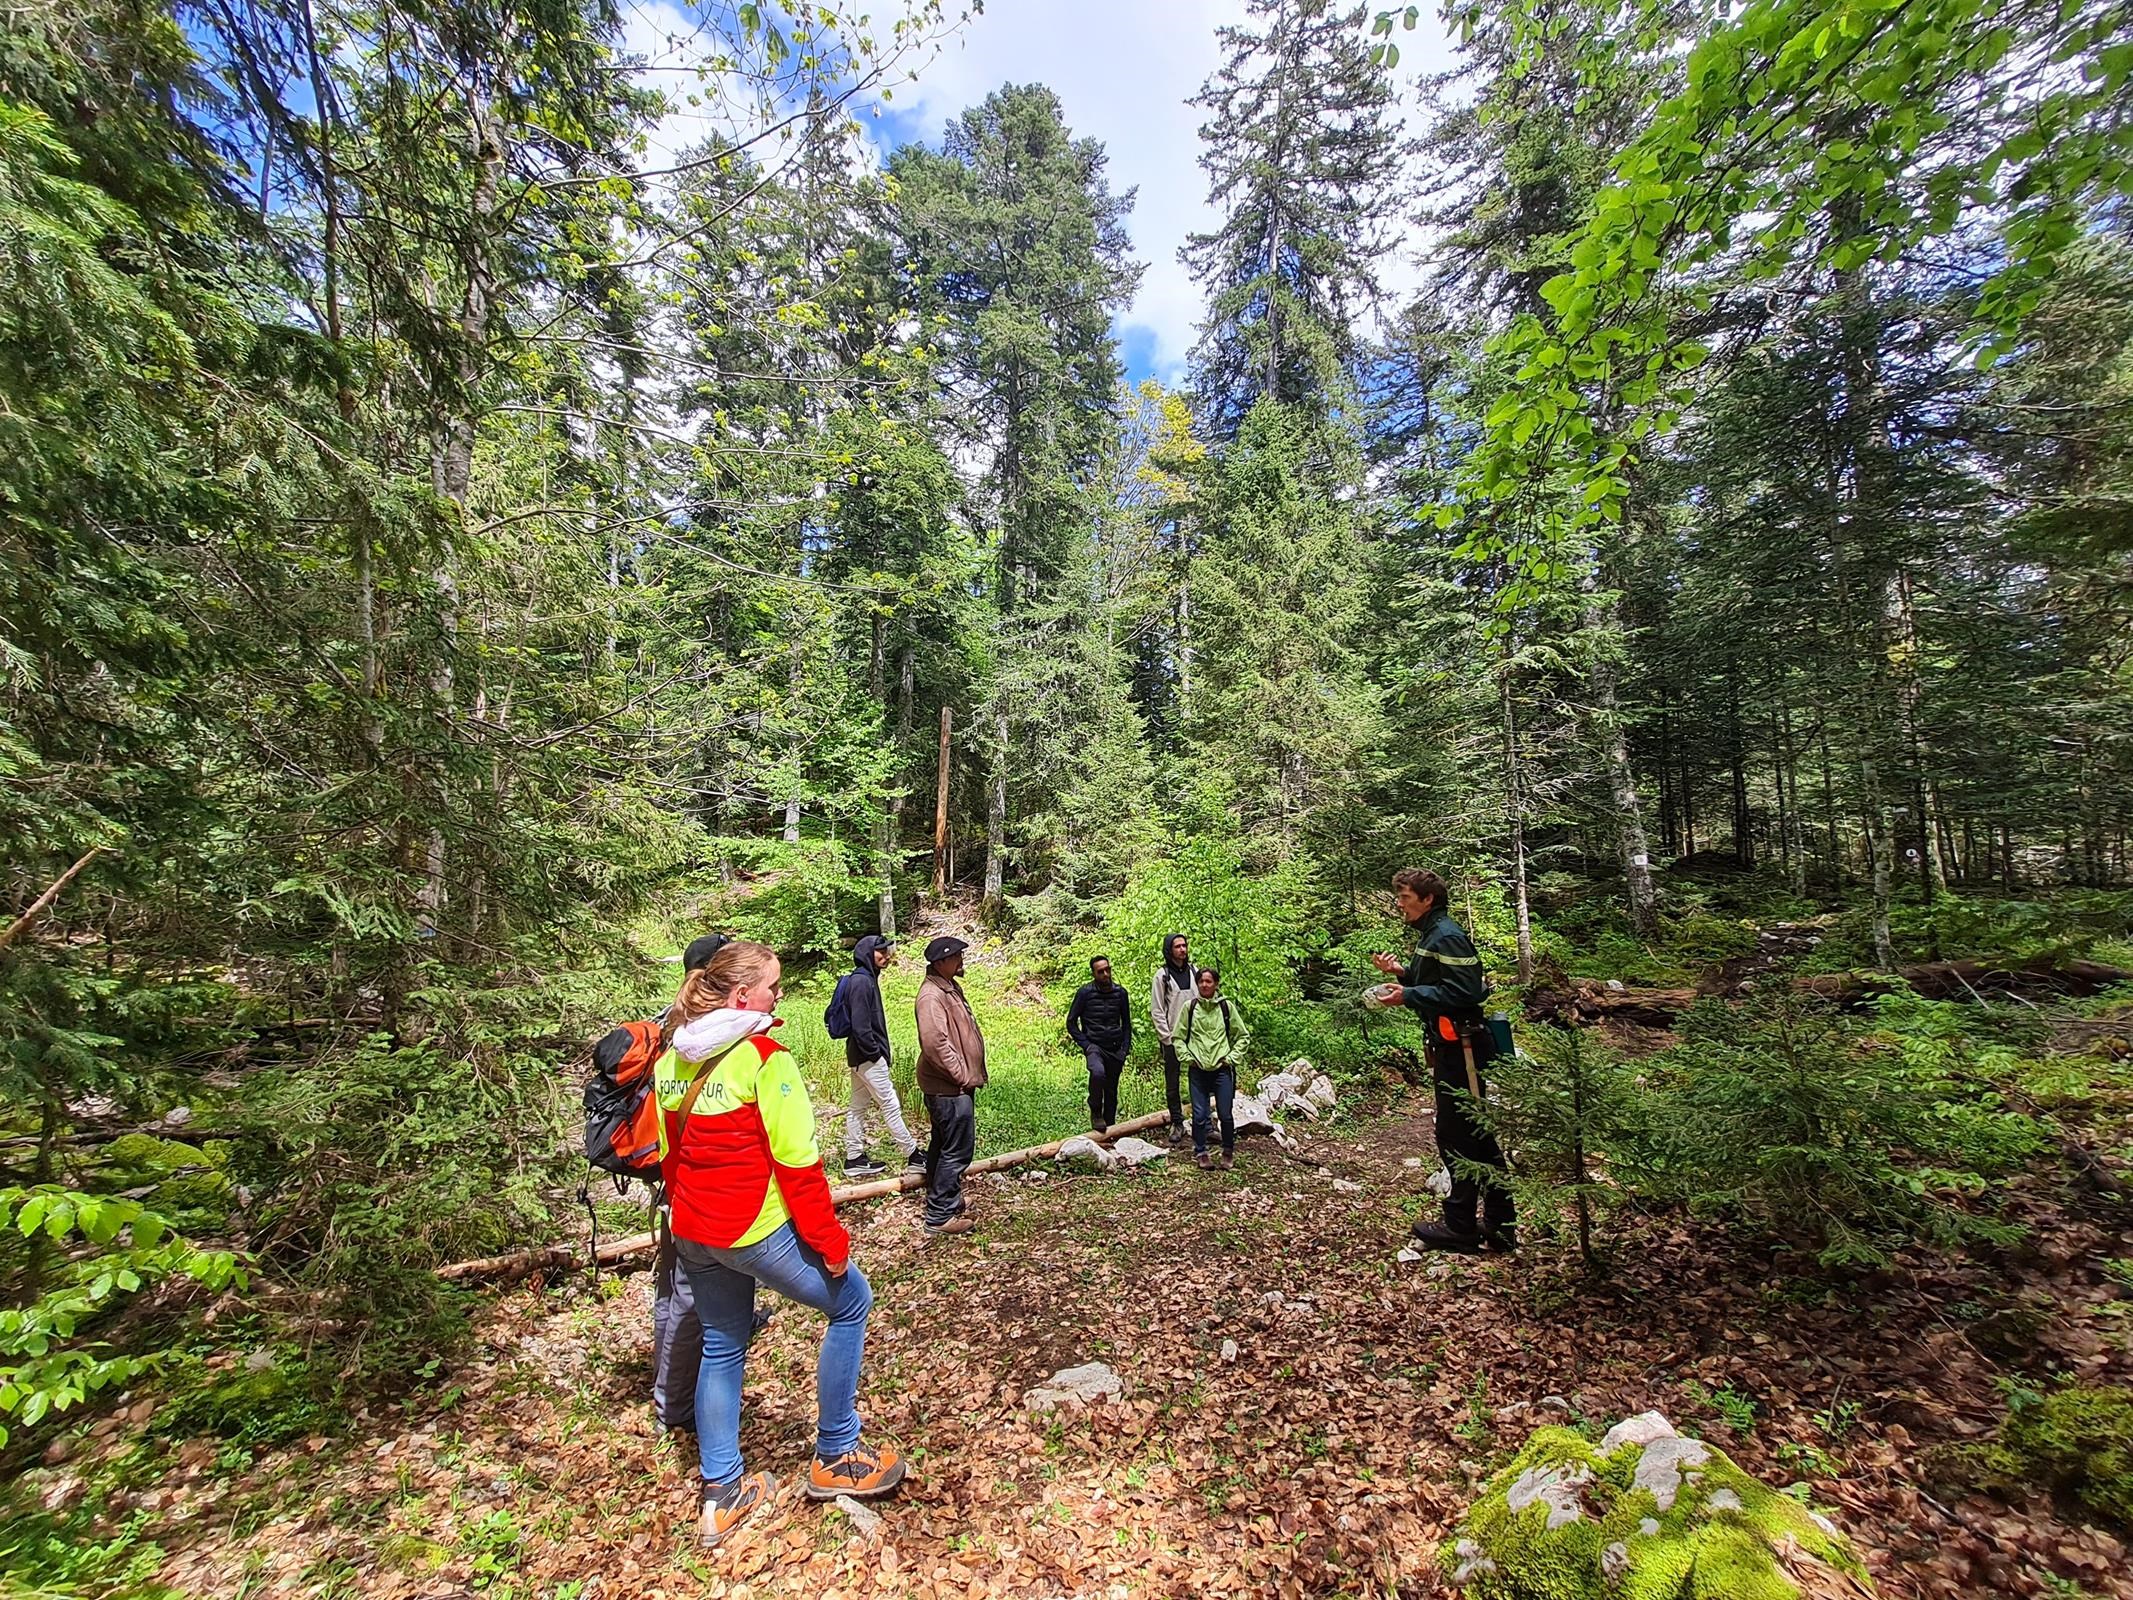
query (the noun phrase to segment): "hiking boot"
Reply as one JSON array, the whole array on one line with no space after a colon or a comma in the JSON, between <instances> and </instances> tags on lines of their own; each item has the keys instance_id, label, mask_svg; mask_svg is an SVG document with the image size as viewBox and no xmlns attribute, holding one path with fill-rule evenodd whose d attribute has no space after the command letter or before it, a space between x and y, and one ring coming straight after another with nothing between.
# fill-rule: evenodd
<instances>
[{"instance_id":1,"label":"hiking boot","mask_svg":"<svg viewBox=\"0 0 2133 1600\"><path fill-rule=\"evenodd\" d=\"M1199 1151L1195 1153L1196 1167L1204 1171L1213 1169L1213 1158L1205 1151Z\"/></svg>"},{"instance_id":2,"label":"hiking boot","mask_svg":"<svg viewBox=\"0 0 2133 1600\"><path fill-rule=\"evenodd\" d=\"M1516 1227L1512 1225L1503 1225L1498 1227L1484 1230L1482 1237L1484 1246L1488 1249L1507 1254L1515 1253L1517 1249Z\"/></svg>"},{"instance_id":3,"label":"hiking boot","mask_svg":"<svg viewBox=\"0 0 2133 1600\"><path fill-rule=\"evenodd\" d=\"M1171 1146L1181 1145L1187 1137L1185 1126L1180 1123L1173 1123L1168 1128L1166 1134L1166 1143Z\"/></svg>"},{"instance_id":4,"label":"hiking boot","mask_svg":"<svg viewBox=\"0 0 2133 1600\"><path fill-rule=\"evenodd\" d=\"M847 1160L843 1169L843 1176L849 1180L866 1180L881 1177L886 1171L885 1166L869 1157L864 1156L855 1160Z\"/></svg>"},{"instance_id":5,"label":"hiking boot","mask_svg":"<svg viewBox=\"0 0 2133 1600\"><path fill-rule=\"evenodd\" d=\"M776 1481L768 1472L757 1472L728 1485L705 1482L702 1486L698 1541L706 1549L715 1546L755 1509L769 1501L775 1493Z\"/></svg>"},{"instance_id":6,"label":"hiking boot","mask_svg":"<svg viewBox=\"0 0 2133 1600\"><path fill-rule=\"evenodd\" d=\"M925 1228L925 1236L929 1239L945 1235L961 1235L973 1231L974 1223L967 1214L960 1214L941 1224L926 1223Z\"/></svg>"},{"instance_id":7,"label":"hiking boot","mask_svg":"<svg viewBox=\"0 0 2133 1600\"><path fill-rule=\"evenodd\" d=\"M1229 1171L1233 1169L1235 1163L1234 1152L1225 1150L1219 1158L1220 1170Z\"/></svg>"},{"instance_id":8,"label":"hiking boot","mask_svg":"<svg viewBox=\"0 0 2133 1600\"><path fill-rule=\"evenodd\" d=\"M1413 1239L1424 1248L1465 1253L1479 1253L1482 1248L1482 1236L1476 1232L1463 1231L1441 1222L1417 1222L1411 1229Z\"/></svg>"},{"instance_id":9,"label":"hiking boot","mask_svg":"<svg viewBox=\"0 0 2133 1600\"><path fill-rule=\"evenodd\" d=\"M813 1461L805 1491L811 1500L825 1501L844 1496L863 1500L888 1494L904 1479L907 1465L893 1446L883 1445L871 1446L861 1443L834 1461L825 1463L818 1457Z\"/></svg>"}]
</instances>

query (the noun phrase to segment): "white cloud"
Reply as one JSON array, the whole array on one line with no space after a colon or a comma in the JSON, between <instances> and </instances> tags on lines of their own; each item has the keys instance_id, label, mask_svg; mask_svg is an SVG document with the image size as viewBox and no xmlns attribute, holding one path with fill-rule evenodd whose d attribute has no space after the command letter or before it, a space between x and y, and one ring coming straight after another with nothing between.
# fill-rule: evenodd
<instances>
[{"instance_id":1,"label":"white cloud","mask_svg":"<svg viewBox=\"0 0 2133 1600\"><path fill-rule=\"evenodd\" d=\"M927 140L937 140L949 120L1005 82L1042 82L1059 96L1071 131L1105 144L1113 189L1138 188L1137 201L1128 223L1138 258L1148 264L1135 303L1121 320L1124 329L1147 328L1154 337L1154 369L1167 380L1179 378L1202 311L1202 296L1176 255L1188 234L1211 229L1217 218L1206 202L1206 178L1198 166L1200 111L1186 103L1218 64L1217 26L1246 21L1243 0L993 0L887 109L916 119ZM1397 35L1404 55L1396 72L1405 103L1414 77L1442 67L1452 54L1432 9L1415 32ZM1388 292L1411 288L1419 276L1405 248L1379 276Z\"/></svg>"}]
</instances>

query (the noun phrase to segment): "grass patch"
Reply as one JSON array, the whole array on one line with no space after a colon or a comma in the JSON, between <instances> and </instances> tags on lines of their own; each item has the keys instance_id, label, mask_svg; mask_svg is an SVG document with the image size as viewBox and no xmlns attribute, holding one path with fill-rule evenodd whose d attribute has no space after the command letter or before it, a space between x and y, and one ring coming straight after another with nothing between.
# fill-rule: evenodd
<instances>
[{"instance_id":1,"label":"grass patch","mask_svg":"<svg viewBox=\"0 0 2133 1600\"><path fill-rule=\"evenodd\" d=\"M989 1082L978 1098L977 1136L979 1156L1032 1146L1084 1131L1087 1124L1087 1076L1082 1056L1066 1039L1063 1017L1033 985L1026 985L997 958L975 949L961 983L985 1038ZM822 1016L839 972L824 969L789 988L779 1012L783 1020L776 1036L798 1059L817 1110L846 1105L850 1089L842 1042L828 1037ZM881 978L892 1041L894 1078L913 1132L924 1138L924 1108L915 1083L917 1052L914 1006L924 971L914 952L900 949ZM1120 1089L1119 1117L1124 1120L1165 1108L1164 1085L1151 1037L1130 1060ZM841 1120L826 1145L832 1153L841 1134Z\"/></svg>"}]
</instances>

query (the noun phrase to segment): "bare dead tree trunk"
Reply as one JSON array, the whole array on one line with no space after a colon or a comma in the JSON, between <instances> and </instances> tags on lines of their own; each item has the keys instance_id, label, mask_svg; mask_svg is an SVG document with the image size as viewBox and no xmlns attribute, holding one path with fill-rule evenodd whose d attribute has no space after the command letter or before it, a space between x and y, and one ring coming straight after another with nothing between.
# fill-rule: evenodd
<instances>
[{"instance_id":1,"label":"bare dead tree trunk","mask_svg":"<svg viewBox=\"0 0 2133 1600\"><path fill-rule=\"evenodd\" d=\"M948 883L949 815L952 710L944 703L940 713L933 852L933 892L936 903L945 901Z\"/></svg>"}]
</instances>

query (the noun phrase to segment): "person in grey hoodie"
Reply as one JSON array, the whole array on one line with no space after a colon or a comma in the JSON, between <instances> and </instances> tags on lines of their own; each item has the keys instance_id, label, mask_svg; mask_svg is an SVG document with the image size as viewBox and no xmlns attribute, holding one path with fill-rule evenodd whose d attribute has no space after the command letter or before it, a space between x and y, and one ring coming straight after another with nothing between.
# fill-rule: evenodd
<instances>
[{"instance_id":1,"label":"person in grey hoodie","mask_svg":"<svg viewBox=\"0 0 2133 1600\"><path fill-rule=\"evenodd\" d=\"M1179 1020L1195 993L1196 974L1189 957L1189 942L1186 934L1174 933L1166 937L1161 948L1162 959L1153 976L1149 1016L1158 1040L1165 1077L1169 1119L1168 1139L1171 1144L1181 1143L1185 1130L1181 1096L1181 1067L1174 1036Z\"/></svg>"},{"instance_id":2,"label":"person in grey hoodie","mask_svg":"<svg viewBox=\"0 0 2133 1600\"><path fill-rule=\"evenodd\" d=\"M891 1073L891 1044L878 976L889 960L892 942L878 934L861 937L854 949L854 969L841 980L852 1031L844 1042L851 1086L846 1117L844 1177L853 1180L880 1176L886 1169L867 1154L869 1120L885 1129L900 1151L907 1167L923 1168L924 1155L903 1116Z\"/></svg>"}]
</instances>

